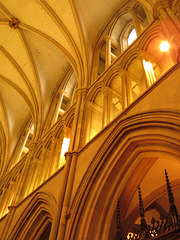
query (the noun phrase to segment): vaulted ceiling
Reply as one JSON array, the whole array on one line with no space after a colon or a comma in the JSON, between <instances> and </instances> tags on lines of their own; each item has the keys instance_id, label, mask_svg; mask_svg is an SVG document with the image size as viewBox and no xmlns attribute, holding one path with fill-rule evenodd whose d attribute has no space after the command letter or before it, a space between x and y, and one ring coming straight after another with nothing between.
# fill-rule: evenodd
<instances>
[{"instance_id":1,"label":"vaulted ceiling","mask_svg":"<svg viewBox=\"0 0 180 240\"><path fill-rule=\"evenodd\" d=\"M3 159L2 170L8 167L8 163L13 153L19 139L24 129L29 121L33 120L35 128L35 135L36 139L40 136L45 122L52 99L53 94L61 85L64 75L72 67L77 77L78 87L88 86L94 44L97 39L112 17L121 6L128 1L122 0L114 0L110 1L100 0L59 0L30 0L26 1L18 0L14 1L10 0L0 0L0 145L1 159Z\"/></svg>"}]
</instances>

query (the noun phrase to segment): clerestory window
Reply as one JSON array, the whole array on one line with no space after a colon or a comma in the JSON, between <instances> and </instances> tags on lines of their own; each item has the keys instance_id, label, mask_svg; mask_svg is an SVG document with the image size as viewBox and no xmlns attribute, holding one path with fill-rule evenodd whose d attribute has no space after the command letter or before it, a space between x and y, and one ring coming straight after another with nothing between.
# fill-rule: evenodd
<instances>
[{"instance_id":1,"label":"clerestory window","mask_svg":"<svg viewBox=\"0 0 180 240\"><path fill-rule=\"evenodd\" d=\"M133 29L129 34L127 41L128 43L128 47L133 41L134 43L134 41L137 37L137 35L135 29Z\"/></svg>"}]
</instances>

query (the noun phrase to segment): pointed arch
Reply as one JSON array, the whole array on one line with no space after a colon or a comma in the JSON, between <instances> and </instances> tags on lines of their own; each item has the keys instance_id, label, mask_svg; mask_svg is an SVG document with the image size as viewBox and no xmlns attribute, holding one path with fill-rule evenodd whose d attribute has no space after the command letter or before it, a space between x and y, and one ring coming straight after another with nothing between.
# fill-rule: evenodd
<instances>
[{"instance_id":1,"label":"pointed arch","mask_svg":"<svg viewBox=\"0 0 180 240\"><path fill-rule=\"evenodd\" d=\"M52 194L47 192L39 192L34 195L34 196L30 202L17 221L14 228L10 234L8 238L10 240L29 240L38 239L37 236L41 237L44 231L41 230L46 230L52 222L55 210L56 201Z\"/></svg>"},{"instance_id":2,"label":"pointed arch","mask_svg":"<svg viewBox=\"0 0 180 240\"><path fill-rule=\"evenodd\" d=\"M124 196L124 191L128 191L128 194L132 194L132 188L136 189L137 185L140 184L144 177L141 173L146 175L150 168L154 163L158 157L157 153L164 154L169 154L174 160L178 161L180 154L179 148L180 144L180 140L178 134L180 127L178 121L180 120L178 114L171 112L150 112L141 114L141 116L134 116L120 122L118 124L102 144L102 145L90 164L87 170L71 205L72 217L69 224L69 228L67 232L67 240L70 235L74 237L74 239L82 239L81 236L88 236L92 239L109 239L108 236L109 227L111 223L111 219L116 208L116 201L120 196L121 202L130 199L129 195ZM127 189L130 176L135 177L133 187ZM150 153L151 159L148 166L144 156ZM122 204L122 214L125 214L125 210L127 212L128 202L127 205ZM125 233L129 230L125 227L124 231ZM143 154L143 158L139 158L140 154ZM77 225L81 222L80 227ZM138 172L134 170L138 168Z\"/></svg>"}]
</instances>

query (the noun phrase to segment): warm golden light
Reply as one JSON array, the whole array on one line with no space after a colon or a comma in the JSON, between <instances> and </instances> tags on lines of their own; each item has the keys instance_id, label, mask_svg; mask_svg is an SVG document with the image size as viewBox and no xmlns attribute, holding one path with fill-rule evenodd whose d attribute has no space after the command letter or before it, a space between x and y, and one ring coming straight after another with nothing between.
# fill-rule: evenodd
<instances>
[{"instance_id":1,"label":"warm golden light","mask_svg":"<svg viewBox=\"0 0 180 240\"><path fill-rule=\"evenodd\" d=\"M161 41L160 47L160 51L165 52L167 52L169 50L170 46L168 42L167 41L163 41L162 43Z\"/></svg>"},{"instance_id":2,"label":"warm golden light","mask_svg":"<svg viewBox=\"0 0 180 240\"><path fill-rule=\"evenodd\" d=\"M64 157L65 152L67 152L69 147L70 139L71 138L68 138L64 137L61 151L61 161L60 165L62 166L65 162L64 163L65 159L65 155Z\"/></svg>"},{"instance_id":3,"label":"warm golden light","mask_svg":"<svg viewBox=\"0 0 180 240\"><path fill-rule=\"evenodd\" d=\"M156 80L155 74L154 73L153 66L151 62L146 62L146 60L143 60L143 64L145 72L148 85L149 86L151 86Z\"/></svg>"},{"instance_id":4,"label":"warm golden light","mask_svg":"<svg viewBox=\"0 0 180 240\"><path fill-rule=\"evenodd\" d=\"M24 146L23 148L23 152L26 153L28 153L29 150L30 149Z\"/></svg>"}]
</instances>

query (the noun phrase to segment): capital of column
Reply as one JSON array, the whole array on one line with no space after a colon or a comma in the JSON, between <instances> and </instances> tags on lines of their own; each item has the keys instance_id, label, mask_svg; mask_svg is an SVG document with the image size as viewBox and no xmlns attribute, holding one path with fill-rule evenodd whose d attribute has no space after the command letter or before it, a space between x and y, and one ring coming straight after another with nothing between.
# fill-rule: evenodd
<instances>
[{"instance_id":1,"label":"capital of column","mask_svg":"<svg viewBox=\"0 0 180 240\"><path fill-rule=\"evenodd\" d=\"M123 69L122 68L119 72L119 76L122 77L127 77L128 75L128 74L127 70Z\"/></svg>"},{"instance_id":2,"label":"capital of column","mask_svg":"<svg viewBox=\"0 0 180 240\"><path fill-rule=\"evenodd\" d=\"M161 0L157 1L153 7L153 14L155 19L159 19L161 9L166 9L166 8L171 6L171 4L169 0Z\"/></svg>"},{"instance_id":3,"label":"capital of column","mask_svg":"<svg viewBox=\"0 0 180 240\"><path fill-rule=\"evenodd\" d=\"M147 60L147 53L144 51L140 51L137 56L138 59L142 61L143 60Z\"/></svg>"},{"instance_id":4,"label":"capital of column","mask_svg":"<svg viewBox=\"0 0 180 240\"><path fill-rule=\"evenodd\" d=\"M78 151L72 151L72 156L77 156L78 155Z\"/></svg>"},{"instance_id":5,"label":"capital of column","mask_svg":"<svg viewBox=\"0 0 180 240\"><path fill-rule=\"evenodd\" d=\"M28 150L34 150L37 145L37 142L31 142L26 146L30 149Z\"/></svg>"},{"instance_id":6,"label":"capital of column","mask_svg":"<svg viewBox=\"0 0 180 240\"><path fill-rule=\"evenodd\" d=\"M66 122L65 119L61 119L58 125L63 127L66 126Z\"/></svg>"},{"instance_id":7,"label":"capital of column","mask_svg":"<svg viewBox=\"0 0 180 240\"><path fill-rule=\"evenodd\" d=\"M42 149L42 153L50 153L50 150L48 148L44 147Z\"/></svg>"},{"instance_id":8,"label":"capital of column","mask_svg":"<svg viewBox=\"0 0 180 240\"><path fill-rule=\"evenodd\" d=\"M78 155L78 151L69 151L64 154L65 156L65 158L69 156L71 157L74 156Z\"/></svg>"},{"instance_id":9,"label":"capital of column","mask_svg":"<svg viewBox=\"0 0 180 240\"><path fill-rule=\"evenodd\" d=\"M70 138L71 134L71 129L68 127L64 127L64 135L66 138Z\"/></svg>"},{"instance_id":10,"label":"capital of column","mask_svg":"<svg viewBox=\"0 0 180 240\"><path fill-rule=\"evenodd\" d=\"M180 4L179 0L172 0L172 4L171 2L172 6L172 10L173 10L175 14L177 13L180 6Z\"/></svg>"},{"instance_id":11,"label":"capital of column","mask_svg":"<svg viewBox=\"0 0 180 240\"><path fill-rule=\"evenodd\" d=\"M10 205L9 207L8 205L8 209L9 211L17 209L16 208L16 206L14 206Z\"/></svg>"},{"instance_id":12,"label":"capital of column","mask_svg":"<svg viewBox=\"0 0 180 240\"><path fill-rule=\"evenodd\" d=\"M67 157L71 157L72 156L72 152L68 151L70 152L65 152L64 157L65 155L65 160Z\"/></svg>"},{"instance_id":13,"label":"capital of column","mask_svg":"<svg viewBox=\"0 0 180 240\"><path fill-rule=\"evenodd\" d=\"M110 94L111 93L109 88L106 86L105 85L102 89L102 93L105 95L106 94Z\"/></svg>"},{"instance_id":14,"label":"capital of column","mask_svg":"<svg viewBox=\"0 0 180 240\"><path fill-rule=\"evenodd\" d=\"M54 136L52 139L52 143L62 143L62 140L59 139Z\"/></svg>"},{"instance_id":15,"label":"capital of column","mask_svg":"<svg viewBox=\"0 0 180 240\"><path fill-rule=\"evenodd\" d=\"M89 90L85 87L81 87L83 88L79 88L77 89L75 95L76 93L76 98L78 98L82 95L86 95L87 94L87 90Z\"/></svg>"}]
</instances>

